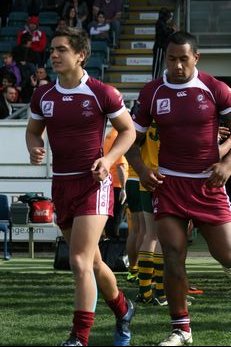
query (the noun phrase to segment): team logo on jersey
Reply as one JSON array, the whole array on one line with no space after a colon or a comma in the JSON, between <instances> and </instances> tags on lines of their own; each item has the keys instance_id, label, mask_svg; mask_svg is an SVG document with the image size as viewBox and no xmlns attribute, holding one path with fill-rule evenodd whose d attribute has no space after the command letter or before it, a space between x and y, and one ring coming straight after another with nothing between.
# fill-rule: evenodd
<instances>
[{"instance_id":1,"label":"team logo on jersey","mask_svg":"<svg viewBox=\"0 0 231 347\"><path fill-rule=\"evenodd\" d=\"M209 108L209 107L206 100L205 96L203 94L199 94L197 97L197 100L199 104L199 109L201 110L205 110Z\"/></svg>"},{"instance_id":2,"label":"team logo on jersey","mask_svg":"<svg viewBox=\"0 0 231 347\"><path fill-rule=\"evenodd\" d=\"M69 95L66 95L62 97L62 101L73 101L73 96Z\"/></svg>"},{"instance_id":3,"label":"team logo on jersey","mask_svg":"<svg viewBox=\"0 0 231 347\"><path fill-rule=\"evenodd\" d=\"M198 102L203 102L205 100L205 96L203 94L199 94L197 97Z\"/></svg>"},{"instance_id":4,"label":"team logo on jersey","mask_svg":"<svg viewBox=\"0 0 231 347\"><path fill-rule=\"evenodd\" d=\"M157 102L157 114L165 114L170 113L170 99L168 98L164 99L158 99Z\"/></svg>"},{"instance_id":5,"label":"team logo on jersey","mask_svg":"<svg viewBox=\"0 0 231 347\"><path fill-rule=\"evenodd\" d=\"M187 92L185 91L180 91L178 92L177 93L177 97L182 97L187 96Z\"/></svg>"},{"instance_id":6,"label":"team logo on jersey","mask_svg":"<svg viewBox=\"0 0 231 347\"><path fill-rule=\"evenodd\" d=\"M42 101L42 110L44 117L53 117L54 101Z\"/></svg>"},{"instance_id":7,"label":"team logo on jersey","mask_svg":"<svg viewBox=\"0 0 231 347\"><path fill-rule=\"evenodd\" d=\"M82 107L85 108L89 107L90 105L90 100L84 100L82 103Z\"/></svg>"}]
</instances>

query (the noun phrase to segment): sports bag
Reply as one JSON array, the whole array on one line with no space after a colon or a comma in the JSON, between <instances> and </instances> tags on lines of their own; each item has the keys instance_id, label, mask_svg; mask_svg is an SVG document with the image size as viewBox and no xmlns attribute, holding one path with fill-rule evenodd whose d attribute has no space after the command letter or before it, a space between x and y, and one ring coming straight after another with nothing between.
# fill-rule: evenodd
<instances>
[{"instance_id":1,"label":"sports bag","mask_svg":"<svg viewBox=\"0 0 231 347\"><path fill-rule=\"evenodd\" d=\"M56 239L55 257L54 260L54 269L61 270L70 270L69 257L69 248L63 237L64 236L58 236Z\"/></svg>"},{"instance_id":2,"label":"sports bag","mask_svg":"<svg viewBox=\"0 0 231 347\"><path fill-rule=\"evenodd\" d=\"M46 200L32 200L30 203L30 210L29 217L31 222L34 223L49 223L53 222L54 210L54 205L52 201L48 199Z\"/></svg>"}]
</instances>

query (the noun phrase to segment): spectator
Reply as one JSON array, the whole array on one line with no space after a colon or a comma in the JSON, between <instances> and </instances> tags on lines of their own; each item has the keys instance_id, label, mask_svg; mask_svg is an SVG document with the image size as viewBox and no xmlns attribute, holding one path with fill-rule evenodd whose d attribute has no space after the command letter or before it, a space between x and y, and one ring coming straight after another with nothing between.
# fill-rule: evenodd
<instances>
[{"instance_id":1,"label":"spectator","mask_svg":"<svg viewBox=\"0 0 231 347\"><path fill-rule=\"evenodd\" d=\"M163 72L165 54L167 41L169 35L176 31L176 26L172 19L172 12L166 8L164 7L160 9L159 13L159 17L156 23L155 27L156 31L155 36L155 42L153 48L153 54L152 75L153 79L155 79L161 76Z\"/></svg>"},{"instance_id":2,"label":"spectator","mask_svg":"<svg viewBox=\"0 0 231 347\"><path fill-rule=\"evenodd\" d=\"M20 87L20 92L21 102L25 103L29 103L32 95L33 94L34 86L32 82L31 78L35 73L35 65L32 63L26 61L26 56L21 56L21 60L18 62L18 66L19 66L22 78L22 81Z\"/></svg>"},{"instance_id":3,"label":"spectator","mask_svg":"<svg viewBox=\"0 0 231 347\"><path fill-rule=\"evenodd\" d=\"M89 24L89 33L92 40L104 40L109 41L109 37L110 25L109 23L106 23L106 19L104 13L101 11L99 11L97 15L96 20L94 21Z\"/></svg>"},{"instance_id":4,"label":"spectator","mask_svg":"<svg viewBox=\"0 0 231 347\"><path fill-rule=\"evenodd\" d=\"M32 36L29 32L25 32L22 36L21 39L21 43L15 46L12 51L13 57L16 62L17 63L22 60L24 60L35 65L36 65L37 61L37 57L35 52L31 49L32 40Z\"/></svg>"},{"instance_id":5,"label":"spectator","mask_svg":"<svg viewBox=\"0 0 231 347\"><path fill-rule=\"evenodd\" d=\"M36 61L38 65L42 65L45 63L46 57L46 53L45 55L46 50L47 38L45 31L39 30L39 18L35 16L33 16L28 18L27 23L24 30L23 30L18 33L17 42L18 46L22 41L22 35L28 32L32 35L32 39L31 48L36 54Z\"/></svg>"},{"instance_id":6,"label":"spectator","mask_svg":"<svg viewBox=\"0 0 231 347\"><path fill-rule=\"evenodd\" d=\"M0 79L0 93L2 93L3 89L7 86L15 86L16 81L16 77L15 76L12 72L8 71L4 71Z\"/></svg>"},{"instance_id":7,"label":"spectator","mask_svg":"<svg viewBox=\"0 0 231 347\"><path fill-rule=\"evenodd\" d=\"M66 23L68 27L73 27L77 28L82 29L82 23L78 16L78 13L75 7L73 6L71 6L66 9L66 12L64 16Z\"/></svg>"},{"instance_id":8,"label":"spectator","mask_svg":"<svg viewBox=\"0 0 231 347\"><path fill-rule=\"evenodd\" d=\"M10 72L15 76L16 80L15 85L16 87L20 87L22 79L20 70L13 58L13 54L10 52L2 53L3 65L0 69L0 80L6 71Z\"/></svg>"},{"instance_id":9,"label":"spectator","mask_svg":"<svg viewBox=\"0 0 231 347\"><path fill-rule=\"evenodd\" d=\"M41 66L39 67L37 67L36 71L35 69L35 74L31 76L31 81L34 88L36 88L40 85L40 81L43 80L43 81L45 80L50 83L51 79L47 72L45 67Z\"/></svg>"},{"instance_id":10,"label":"spectator","mask_svg":"<svg viewBox=\"0 0 231 347\"><path fill-rule=\"evenodd\" d=\"M110 40L114 46L118 46L118 42L120 34L121 25L120 20L121 20L122 8L123 1L121 0L95 0L93 4L93 20L96 20L98 12L101 11L105 14L106 22L110 24L111 30L111 36Z\"/></svg>"},{"instance_id":11,"label":"spectator","mask_svg":"<svg viewBox=\"0 0 231 347\"><path fill-rule=\"evenodd\" d=\"M12 8L12 0L3 0L5 1L0 1L0 27L5 27L7 25L9 13L11 12Z\"/></svg>"},{"instance_id":12,"label":"spectator","mask_svg":"<svg viewBox=\"0 0 231 347\"><path fill-rule=\"evenodd\" d=\"M72 0L66 2L63 8L63 15L64 17L67 12L67 9L71 7L74 7L79 20L80 20L84 29L87 29L87 27L89 19L89 12L87 3L83 0Z\"/></svg>"},{"instance_id":13,"label":"spectator","mask_svg":"<svg viewBox=\"0 0 231 347\"><path fill-rule=\"evenodd\" d=\"M58 20L57 27L56 25L55 31L61 31L67 28L67 24L65 18L61 18Z\"/></svg>"},{"instance_id":14,"label":"spectator","mask_svg":"<svg viewBox=\"0 0 231 347\"><path fill-rule=\"evenodd\" d=\"M4 119L10 116L13 112L14 111L13 104L17 102L18 97L18 93L17 89L13 86L6 86L3 91L3 92L0 96L0 119Z\"/></svg>"}]
</instances>

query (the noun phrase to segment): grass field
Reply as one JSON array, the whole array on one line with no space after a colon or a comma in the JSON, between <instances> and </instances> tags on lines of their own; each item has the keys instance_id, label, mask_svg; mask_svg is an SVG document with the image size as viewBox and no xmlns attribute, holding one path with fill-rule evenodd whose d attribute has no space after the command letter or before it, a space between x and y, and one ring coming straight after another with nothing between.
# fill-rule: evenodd
<instances>
[{"instance_id":1,"label":"grass field","mask_svg":"<svg viewBox=\"0 0 231 347\"><path fill-rule=\"evenodd\" d=\"M71 324L73 308L73 279L70 272L57 271L53 270L53 256L39 257L31 259L16 255L8 261L0 260L0 317L1 323L0 346L55 346L60 345L61 341L66 338ZM231 283L225 276L219 264L208 255L205 245L198 237L189 248L189 255L187 261L187 270L190 283L204 290L204 295L196 295L190 310L194 342L194 346L231 346ZM136 314L132 323L132 346L157 345L160 340L165 338L170 328L169 321L168 308L138 304L136 310ZM99 293L95 324L91 332L90 345L101 346L111 346L114 326L114 318ZM137 291L137 286L126 281L126 273L116 275L120 287L124 289L128 297L135 298Z\"/></svg>"}]
</instances>

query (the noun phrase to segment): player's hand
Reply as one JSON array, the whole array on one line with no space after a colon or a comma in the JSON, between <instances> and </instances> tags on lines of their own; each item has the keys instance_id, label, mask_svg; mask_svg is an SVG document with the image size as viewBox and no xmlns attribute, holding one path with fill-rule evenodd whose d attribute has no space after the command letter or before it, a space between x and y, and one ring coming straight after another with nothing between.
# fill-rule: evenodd
<instances>
[{"instance_id":1,"label":"player's hand","mask_svg":"<svg viewBox=\"0 0 231 347\"><path fill-rule=\"evenodd\" d=\"M46 152L46 150L42 147L33 147L30 152L30 160L31 164L36 165L40 165L42 162L45 156Z\"/></svg>"},{"instance_id":2,"label":"player's hand","mask_svg":"<svg viewBox=\"0 0 231 347\"><path fill-rule=\"evenodd\" d=\"M207 172L211 171L211 174L206 181L206 184L210 187L221 187L225 185L229 178L231 174L231 167L229 163L229 165L225 162L219 162L214 164L206 170L203 172Z\"/></svg>"},{"instance_id":3,"label":"player's hand","mask_svg":"<svg viewBox=\"0 0 231 347\"><path fill-rule=\"evenodd\" d=\"M121 188L119 196L119 200L122 206L125 202L127 197L127 196L125 188Z\"/></svg>"},{"instance_id":4,"label":"player's hand","mask_svg":"<svg viewBox=\"0 0 231 347\"><path fill-rule=\"evenodd\" d=\"M91 168L92 174L93 174L93 178L97 181L103 181L109 174L110 170L110 166L108 162L105 157L104 157L97 159L93 164Z\"/></svg>"},{"instance_id":5,"label":"player's hand","mask_svg":"<svg viewBox=\"0 0 231 347\"><path fill-rule=\"evenodd\" d=\"M165 176L159 173L147 168L147 170L144 170L140 176L140 181L143 187L147 190L153 192L156 188L158 185L163 184L163 179L164 181Z\"/></svg>"},{"instance_id":6,"label":"player's hand","mask_svg":"<svg viewBox=\"0 0 231 347\"><path fill-rule=\"evenodd\" d=\"M219 140L224 140L228 138L230 136L230 132L229 128L221 126L219 127L218 136L218 140L221 141Z\"/></svg>"}]
</instances>

